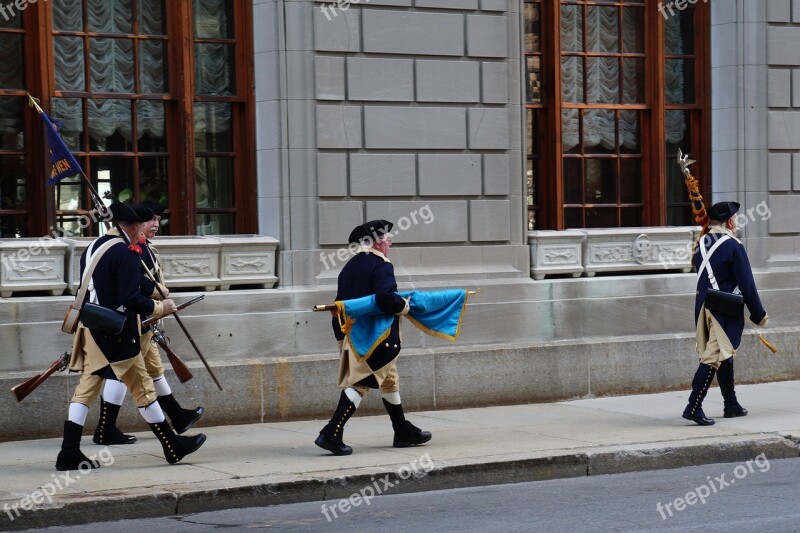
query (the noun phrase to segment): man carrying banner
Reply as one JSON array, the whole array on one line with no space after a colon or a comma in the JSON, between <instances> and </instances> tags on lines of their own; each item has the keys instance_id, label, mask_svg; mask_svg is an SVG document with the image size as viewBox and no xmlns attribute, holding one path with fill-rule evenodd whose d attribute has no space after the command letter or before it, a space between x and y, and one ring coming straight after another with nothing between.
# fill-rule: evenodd
<instances>
[{"instance_id":1,"label":"man carrying banner","mask_svg":"<svg viewBox=\"0 0 800 533\"><path fill-rule=\"evenodd\" d=\"M145 365L148 375L152 378L159 405L169 418L176 433L180 435L189 430L202 416L204 411L202 406L193 410L183 409L174 397L164 374L164 367L158 347L152 340L153 332L150 326L142 327L140 342ZM126 386L122 381L108 379L105 384L101 398L101 412L93 439L93 443L103 445L127 444L136 442L136 436L124 434L116 427L117 417L126 393ZM147 268L154 279L159 283L164 294L169 297L169 292L164 283L163 274L156 251L152 246L151 240L157 233L166 208L163 204L148 199L138 204L152 211L154 217L143 225L143 238L138 241L142 251L141 257L144 264L141 268ZM143 294L154 300L162 300L160 293L155 288L149 276L143 273L141 284ZM107 233L119 235L114 229Z\"/></svg>"},{"instance_id":2,"label":"man carrying banner","mask_svg":"<svg viewBox=\"0 0 800 533\"><path fill-rule=\"evenodd\" d=\"M338 278L337 301L349 300L374 295L377 306L384 315L394 316L386 337L362 358L352 349L337 316L332 319L333 330L340 347L339 387L343 389L335 412L316 440L316 445L337 455L350 455L353 448L343 443L343 428L358 407L363 396L371 389L380 389L383 403L390 417L394 431L393 447L407 447L423 444L431 439L431 433L421 430L405 419L399 392L399 380L395 360L401 349L399 318L409 312L409 301L398 295L393 266L388 258L391 241L392 223L384 220L374 220L353 228L348 240L349 244L359 244L356 254L343 268Z\"/></svg>"},{"instance_id":3,"label":"man carrying banner","mask_svg":"<svg viewBox=\"0 0 800 533\"><path fill-rule=\"evenodd\" d=\"M202 434L192 437L177 436L166 422L160 406L156 401L156 395L152 380L147 373L140 351L139 316L143 314L159 317L176 311L173 300L155 301L141 294L141 269L138 255L141 251L136 242L142 230L142 224L153 218L153 213L144 207L129 204L113 203L109 209L127 239L108 235L99 238L91 244L81 258L82 285L88 287L85 300L113 312L121 310L125 319L120 333L110 333L98 327L89 328L79 325L73 340L72 355L69 366L71 370L81 372L81 377L69 407L68 418L64 425L64 437L55 467L61 471L78 469L85 464L92 468L100 467L97 462L89 460L80 450L81 435L90 404L99 396L104 379L120 379L132 393L139 411L161 443L168 462L174 463L201 447L206 437Z\"/></svg>"},{"instance_id":4,"label":"man carrying banner","mask_svg":"<svg viewBox=\"0 0 800 533\"><path fill-rule=\"evenodd\" d=\"M738 403L734 388L734 356L741 340L745 319L740 307L734 312L728 312L724 309L710 310L708 296L710 289L718 290L727 294L740 293L750 313L750 321L761 326L767 325L768 317L759 297L746 251L741 241L734 236L737 226L735 215L741 205L735 202L719 202L707 210L710 226L710 231L699 240L693 259L698 276L695 310L697 345L700 362L692 383L692 391L682 417L701 425L714 425L714 420L706 416L702 408L702 403L716 374L724 402L724 418L746 416L748 411Z\"/></svg>"}]
</instances>

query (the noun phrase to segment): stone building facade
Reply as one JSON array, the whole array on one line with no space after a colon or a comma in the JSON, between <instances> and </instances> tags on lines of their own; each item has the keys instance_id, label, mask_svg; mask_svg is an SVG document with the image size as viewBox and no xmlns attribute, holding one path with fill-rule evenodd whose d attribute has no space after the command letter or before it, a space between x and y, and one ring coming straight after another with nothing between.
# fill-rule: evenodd
<instances>
[{"instance_id":1,"label":"stone building facade","mask_svg":"<svg viewBox=\"0 0 800 533\"><path fill-rule=\"evenodd\" d=\"M310 312L312 305L332 300L338 270L347 258L346 237L352 226L374 217L402 221L391 255L402 287L421 290L453 286L483 290L472 298L459 342L453 346L405 327L401 372L408 406L420 409L536 401L686 388L695 364L692 312L695 274L687 273L686 249L695 227L668 223L615 228L575 228L560 222L529 231L530 189L525 175L531 161L526 106L527 69L525 43L527 3L515 0L365 0L340 4L305 0L253 0L252 8L258 233L278 239L275 289L215 292L185 316L228 389L220 395L199 368L186 393L206 402L211 424L324 416L334 387L336 360L328 317ZM767 354L752 334L746 333L736 377L742 382L800 378L797 299L800 282L800 90L800 0L710 0L690 4L704 11L708 25L696 28L707 42L705 93L695 170L712 201L735 200L743 205L743 236L770 319L769 338L782 349L779 355ZM2 382L10 385L25 372L50 364L54 347L65 343L55 327L69 298L42 300L12 298L2 302L4 351ZM58 377L41 395L62 403L72 379ZM12 435L45 434L58 423L44 418L39 429L4 428ZM3 420L11 420L31 407L0 405ZM540 155L543 181L557 162ZM182 353L192 353L188 343L174 334L174 346ZM675 157L659 147L666 174ZM36 334L43 319L54 333ZM648 0L645 15L661 17ZM542 19L543 35L555 29ZM660 219L668 221L666 202Z\"/></svg>"}]
</instances>

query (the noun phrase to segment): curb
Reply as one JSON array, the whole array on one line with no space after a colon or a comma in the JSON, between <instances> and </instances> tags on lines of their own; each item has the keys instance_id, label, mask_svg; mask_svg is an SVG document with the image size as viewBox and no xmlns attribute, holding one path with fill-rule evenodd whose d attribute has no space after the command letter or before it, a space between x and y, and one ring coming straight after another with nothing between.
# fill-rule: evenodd
<instances>
[{"instance_id":1,"label":"curb","mask_svg":"<svg viewBox=\"0 0 800 533\"><path fill-rule=\"evenodd\" d=\"M769 433L758 433L734 436L701 438L679 441L597 447L557 454L546 452L502 455L451 461L438 460L431 471L412 475L406 464L390 466L309 473L306 477L268 476L155 487L143 487L110 493L63 494L54 499L52 504L41 505L8 523L0 516L0 529L14 530L137 518L161 517L235 508L254 507L328 500L344 500L360 494L369 506L366 494L368 487L376 496L384 493L395 494L480 486L675 468L708 464L746 461L763 453L770 459L793 458L800 457L799 439L794 436Z\"/></svg>"}]
</instances>

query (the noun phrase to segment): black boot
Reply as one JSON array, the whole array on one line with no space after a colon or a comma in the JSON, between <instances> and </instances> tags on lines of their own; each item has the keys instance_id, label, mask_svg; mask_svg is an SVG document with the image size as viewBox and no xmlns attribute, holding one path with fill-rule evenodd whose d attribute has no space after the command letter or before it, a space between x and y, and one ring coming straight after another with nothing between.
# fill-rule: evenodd
<instances>
[{"instance_id":1,"label":"black boot","mask_svg":"<svg viewBox=\"0 0 800 533\"><path fill-rule=\"evenodd\" d=\"M706 416L702 409L702 403L713 380L716 370L711 366L701 363L696 372L692 384L692 392L690 395L688 404L682 415L685 419L693 421L699 425L705 426L715 424L714 420Z\"/></svg>"},{"instance_id":2,"label":"black boot","mask_svg":"<svg viewBox=\"0 0 800 533\"><path fill-rule=\"evenodd\" d=\"M431 432L423 431L418 428L405 419L402 404L392 404L385 399L381 399L390 417L394 431L393 447L402 448L423 444L431 440L432 436Z\"/></svg>"},{"instance_id":3,"label":"black boot","mask_svg":"<svg viewBox=\"0 0 800 533\"><path fill-rule=\"evenodd\" d=\"M80 443L83 427L73 422L66 420L64 426L64 435L61 449L57 457L56 465L56 469L60 471L77 470L84 464L93 469L100 467L99 463L88 458L80 451Z\"/></svg>"},{"instance_id":4,"label":"black boot","mask_svg":"<svg viewBox=\"0 0 800 533\"><path fill-rule=\"evenodd\" d=\"M161 442L166 460L171 464L176 463L188 455L194 452L202 446L206 439L205 434L200 434L191 437L185 436L179 436L174 433L172 429L166 421L149 425L151 429L158 439Z\"/></svg>"},{"instance_id":5,"label":"black boot","mask_svg":"<svg viewBox=\"0 0 800 533\"><path fill-rule=\"evenodd\" d=\"M136 442L137 438L133 435L123 434L116 426L117 418L121 406L106 402L101 396L101 408L100 417L94 433L93 442L99 445L108 445L131 444Z\"/></svg>"},{"instance_id":6,"label":"black boot","mask_svg":"<svg viewBox=\"0 0 800 533\"><path fill-rule=\"evenodd\" d=\"M172 394L157 397L158 401L162 409L168 416L176 433L181 434L190 429L204 414L204 407L198 407L193 410L182 408Z\"/></svg>"},{"instance_id":7,"label":"black boot","mask_svg":"<svg viewBox=\"0 0 800 533\"><path fill-rule=\"evenodd\" d=\"M331 452L335 455L349 455L353 452L351 447L343 443L343 432L345 424L356 410L356 406L348 397L344 391L342 391L338 405L335 412L327 425L323 428L315 442L316 445Z\"/></svg>"},{"instance_id":8,"label":"black boot","mask_svg":"<svg viewBox=\"0 0 800 533\"><path fill-rule=\"evenodd\" d=\"M717 378L722 396L724 400L724 418L730 418L739 417L748 415L748 411L738 403L734 387L734 372L733 357L730 357L721 363L720 367L717 372Z\"/></svg>"}]
</instances>

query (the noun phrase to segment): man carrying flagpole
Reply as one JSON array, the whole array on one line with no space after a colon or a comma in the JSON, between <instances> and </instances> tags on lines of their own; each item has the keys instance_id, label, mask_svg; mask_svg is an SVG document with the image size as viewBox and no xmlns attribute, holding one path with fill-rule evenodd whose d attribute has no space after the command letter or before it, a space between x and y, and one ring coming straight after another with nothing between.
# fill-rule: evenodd
<instances>
[{"instance_id":1,"label":"man carrying flagpole","mask_svg":"<svg viewBox=\"0 0 800 533\"><path fill-rule=\"evenodd\" d=\"M350 455L353 448L343 443L343 428L358 407L363 396L371 389L380 389L383 403L390 417L394 431L393 447L407 447L423 444L431 439L431 433L421 430L405 419L399 392L399 379L395 362L401 347L399 321L409 310L409 301L398 295L393 266L388 257L391 241L392 223L384 220L374 220L353 228L348 240L350 244L359 244L356 255L345 265L338 278L337 302L374 295L376 304L382 313L393 318L388 334L369 353L360 355L351 347L338 318L334 316L332 324L340 349L339 387L343 389L335 412L316 440L316 445L337 455Z\"/></svg>"}]
</instances>

